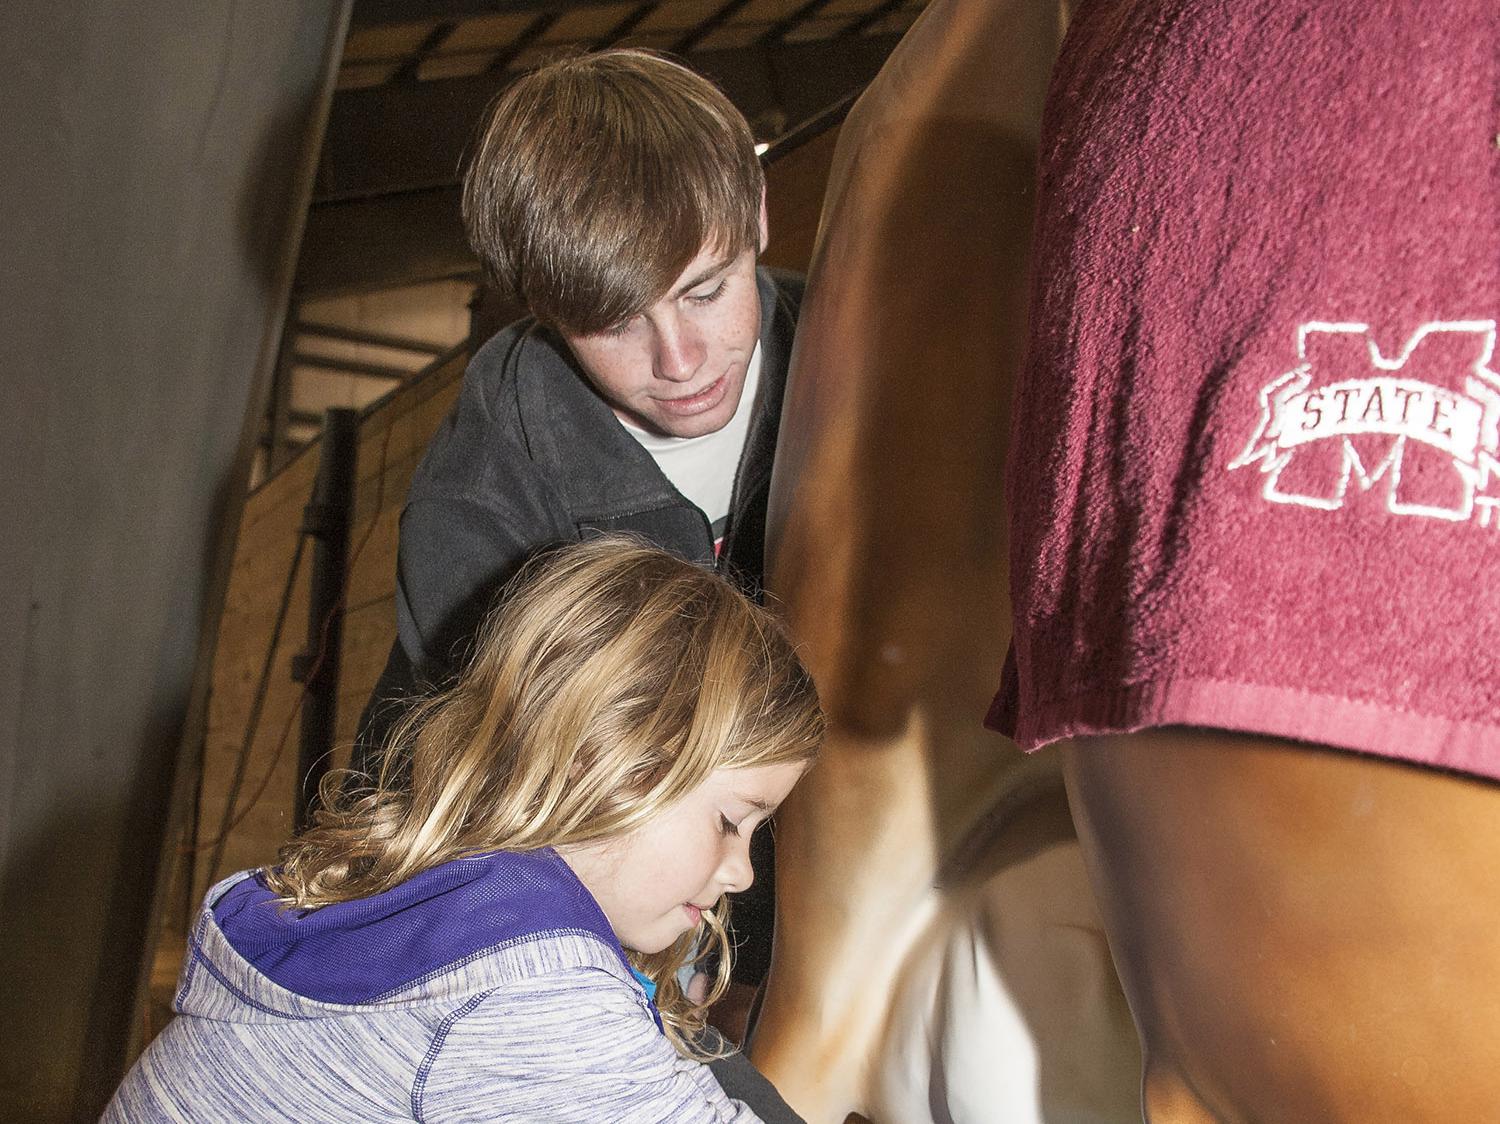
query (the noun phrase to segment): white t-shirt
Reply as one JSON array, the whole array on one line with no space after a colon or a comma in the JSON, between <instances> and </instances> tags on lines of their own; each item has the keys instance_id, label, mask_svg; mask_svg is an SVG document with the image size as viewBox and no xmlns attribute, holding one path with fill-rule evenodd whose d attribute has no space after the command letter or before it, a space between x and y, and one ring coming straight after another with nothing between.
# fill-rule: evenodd
<instances>
[{"instance_id":1,"label":"white t-shirt","mask_svg":"<svg viewBox=\"0 0 1500 1124\"><path fill-rule=\"evenodd\" d=\"M747 436L758 392L762 357L758 341L749 362L739 403L731 420L719 430L698 437L680 438L651 433L621 419L625 429L653 458L665 476L682 495L705 513L711 525L717 551L727 522L736 473Z\"/></svg>"}]
</instances>

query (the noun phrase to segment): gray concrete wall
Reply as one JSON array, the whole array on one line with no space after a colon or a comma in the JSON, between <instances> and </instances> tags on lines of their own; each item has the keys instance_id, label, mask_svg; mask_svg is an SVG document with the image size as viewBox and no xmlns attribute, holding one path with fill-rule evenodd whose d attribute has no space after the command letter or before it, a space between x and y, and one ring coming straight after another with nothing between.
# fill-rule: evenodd
<instances>
[{"instance_id":1,"label":"gray concrete wall","mask_svg":"<svg viewBox=\"0 0 1500 1124\"><path fill-rule=\"evenodd\" d=\"M222 569L248 466L247 418L259 409L266 359L275 345L327 102L329 61L349 16L342 0L239 4L230 0L21 0L0 5L0 138L0 748L0 1120L94 1120L120 1074L175 761L201 710L194 663L222 592Z\"/></svg>"}]
</instances>

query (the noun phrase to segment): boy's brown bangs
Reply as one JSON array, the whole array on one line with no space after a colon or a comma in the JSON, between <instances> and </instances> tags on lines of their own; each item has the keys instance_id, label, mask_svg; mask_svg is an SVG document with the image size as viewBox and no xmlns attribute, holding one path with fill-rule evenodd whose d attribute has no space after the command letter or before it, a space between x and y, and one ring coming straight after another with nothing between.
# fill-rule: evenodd
<instances>
[{"instance_id":1,"label":"boy's brown bangs","mask_svg":"<svg viewBox=\"0 0 1500 1124\"><path fill-rule=\"evenodd\" d=\"M749 126L719 90L687 69L646 51L609 52L557 63L521 80L500 98L465 185L464 210L471 242L499 289L524 302L539 319L571 333L590 334L619 324L661 298L705 245L729 258L758 245L762 175Z\"/></svg>"},{"instance_id":2,"label":"boy's brown bangs","mask_svg":"<svg viewBox=\"0 0 1500 1124\"><path fill-rule=\"evenodd\" d=\"M672 198L680 188L690 190L695 185L679 182L653 192L640 184L602 200L569 220L567 234L560 229L555 244L541 249L548 269L531 272L520 295L537 318L570 333L585 335L603 331L629 319L666 295L685 269L706 246L726 261L758 243L758 210L739 216L734 224L713 221L735 207L728 192L719 192L717 198ZM640 194L626 194L634 187Z\"/></svg>"}]
</instances>

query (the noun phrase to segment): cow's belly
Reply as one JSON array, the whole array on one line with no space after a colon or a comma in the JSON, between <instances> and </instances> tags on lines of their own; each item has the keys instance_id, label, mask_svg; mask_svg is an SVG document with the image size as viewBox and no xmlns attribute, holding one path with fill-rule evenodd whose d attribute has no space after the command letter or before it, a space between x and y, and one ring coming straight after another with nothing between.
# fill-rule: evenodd
<instances>
[{"instance_id":1,"label":"cow's belly","mask_svg":"<svg viewBox=\"0 0 1500 1124\"><path fill-rule=\"evenodd\" d=\"M1012 387L1021 360L1037 122L1059 28L1056 9L965 0L935 0L853 111L839 138L787 394L769 519L768 586L783 603L822 693L831 724L823 759L778 817L777 945L752 1057L813 1124L861 1111L879 1122L1138 1119L1138 1051L1087 886L1071 824L1060 811L1056 759L1027 756L980 725L1002 668L1009 628L1003 471Z\"/></svg>"}]
</instances>

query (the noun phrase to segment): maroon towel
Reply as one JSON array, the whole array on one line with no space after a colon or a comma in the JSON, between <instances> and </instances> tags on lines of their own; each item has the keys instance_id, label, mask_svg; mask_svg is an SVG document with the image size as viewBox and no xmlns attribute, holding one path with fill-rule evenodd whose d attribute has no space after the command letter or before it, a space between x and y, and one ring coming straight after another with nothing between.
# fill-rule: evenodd
<instances>
[{"instance_id":1,"label":"maroon towel","mask_svg":"<svg viewBox=\"0 0 1500 1124\"><path fill-rule=\"evenodd\" d=\"M1493 0L1138 0L1082 4L1055 71L1045 118L1029 358L1018 389L1010 479L1014 616L1013 653L989 722L1028 748L1067 736L1183 723L1283 736L1500 777L1500 361L1495 348L1500 301L1500 4Z\"/></svg>"}]
</instances>

